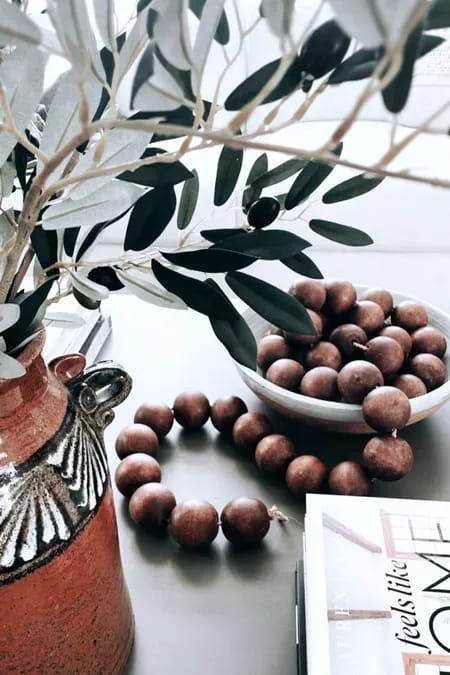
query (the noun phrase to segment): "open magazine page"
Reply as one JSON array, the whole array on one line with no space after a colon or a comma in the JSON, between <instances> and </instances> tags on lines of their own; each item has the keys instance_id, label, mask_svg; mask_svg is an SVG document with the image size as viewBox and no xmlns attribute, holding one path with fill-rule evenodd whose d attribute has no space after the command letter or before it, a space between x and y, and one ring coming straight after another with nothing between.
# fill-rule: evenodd
<instances>
[{"instance_id":1,"label":"open magazine page","mask_svg":"<svg viewBox=\"0 0 450 675\"><path fill-rule=\"evenodd\" d=\"M313 606L315 590L321 585L326 588L326 609L321 618L308 612L307 621L309 675L321 675L326 671L316 667L320 636L326 633L330 674L338 675L450 675L450 504L439 502L322 496L316 495L307 498L306 545L308 566L307 593L309 606ZM313 543L315 539L321 541L320 547Z\"/></svg>"}]
</instances>

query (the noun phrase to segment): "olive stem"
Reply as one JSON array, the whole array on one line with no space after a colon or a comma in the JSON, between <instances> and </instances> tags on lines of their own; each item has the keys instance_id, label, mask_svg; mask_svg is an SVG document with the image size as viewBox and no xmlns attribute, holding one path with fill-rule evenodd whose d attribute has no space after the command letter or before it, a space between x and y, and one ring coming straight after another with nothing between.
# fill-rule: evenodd
<instances>
[{"instance_id":1,"label":"olive stem","mask_svg":"<svg viewBox=\"0 0 450 675\"><path fill-rule=\"evenodd\" d=\"M398 436L398 431L397 429L393 429L392 434L392 436L395 440Z\"/></svg>"},{"instance_id":2,"label":"olive stem","mask_svg":"<svg viewBox=\"0 0 450 675\"><path fill-rule=\"evenodd\" d=\"M363 351L368 351L369 349L367 346L360 343L356 341L353 341L352 343L354 347Z\"/></svg>"}]
</instances>

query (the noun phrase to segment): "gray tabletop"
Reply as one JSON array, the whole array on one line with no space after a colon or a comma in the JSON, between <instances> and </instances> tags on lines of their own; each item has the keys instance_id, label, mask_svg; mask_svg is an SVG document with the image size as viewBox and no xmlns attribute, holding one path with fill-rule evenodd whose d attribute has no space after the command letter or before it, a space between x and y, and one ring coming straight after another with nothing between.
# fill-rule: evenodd
<instances>
[{"instance_id":1,"label":"gray tabletop","mask_svg":"<svg viewBox=\"0 0 450 675\"><path fill-rule=\"evenodd\" d=\"M219 511L231 499L241 496L257 496L269 506L276 505L297 520L284 525L274 522L260 549L235 552L220 533L210 550L198 553L182 551L169 537L157 538L137 529L128 518L126 501L115 492L123 564L136 618L136 640L128 671L130 675L296 675L294 604L294 572L296 560L300 555L304 501L294 499L283 485L265 478L251 461L241 457L219 437L209 422L201 433L188 433L175 427L159 450L164 482L180 499L201 498L211 501ZM145 400L170 403L182 390L202 390L212 400L232 393L243 397L251 410L265 408L244 385L222 346L214 339L207 320L193 312L158 309L127 296L119 296L110 302L114 331L101 356L115 359L125 366L135 382L130 398L117 410L116 419L106 434L111 468L115 469L114 439L120 428L132 422L135 408ZM324 253L316 257L331 277L351 276L356 282L382 285L409 292L450 310L448 261L441 255L384 255L380 266L380 253ZM404 431L415 452L415 468L409 476L395 484L377 484L375 493L381 496L450 499L450 454L448 448L450 425L447 406L428 420ZM278 432L290 435L301 452L316 452L331 465L341 459L359 457L365 438L319 432L299 426L267 410ZM278 272L280 283L284 283L283 271ZM425 271L419 277L416 269Z\"/></svg>"}]
</instances>

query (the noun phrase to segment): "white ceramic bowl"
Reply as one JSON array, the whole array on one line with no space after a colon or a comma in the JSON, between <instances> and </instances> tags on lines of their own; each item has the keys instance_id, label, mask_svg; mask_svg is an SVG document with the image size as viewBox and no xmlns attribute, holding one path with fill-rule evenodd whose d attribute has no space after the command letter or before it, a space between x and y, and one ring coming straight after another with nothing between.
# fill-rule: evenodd
<instances>
[{"instance_id":1,"label":"white ceramic bowl","mask_svg":"<svg viewBox=\"0 0 450 675\"><path fill-rule=\"evenodd\" d=\"M259 398L272 408L285 415L310 425L344 433L373 433L373 429L367 426L363 419L361 405L319 400L286 390L269 382L259 374L246 367L236 363L243 380ZM413 424L429 416L439 409L450 397L450 382L448 379L442 386L424 395L411 399L411 416L409 424ZM428 311L430 324L441 330L446 336L449 343L449 349L444 359L450 372L450 316L433 305L396 291L391 291L396 305L403 300L418 300ZM269 328L269 324L252 310L248 309L243 315L258 341ZM358 297L369 288L365 286L356 286Z\"/></svg>"}]
</instances>

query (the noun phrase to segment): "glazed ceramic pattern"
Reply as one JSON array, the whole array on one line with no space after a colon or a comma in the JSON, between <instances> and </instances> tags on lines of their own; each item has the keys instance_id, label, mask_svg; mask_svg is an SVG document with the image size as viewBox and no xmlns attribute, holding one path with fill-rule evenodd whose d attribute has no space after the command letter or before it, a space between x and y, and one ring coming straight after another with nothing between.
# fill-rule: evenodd
<instances>
[{"instance_id":1,"label":"glazed ceramic pattern","mask_svg":"<svg viewBox=\"0 0 450 675\"><path fill-rule=\"evenodd\" d=\"M48 561L63 550L90 520L100 504L108 482L108 472L106 454L102 438L104 426L111 421L111 409L115 396L123 396L129 385L124 373L116 367L109 369L103 366L89 369L70 386L66 415L57 434L27 461L17 467L7 466L0 470L0 585L13 581Z\"/></svg>"}]
</instances>

